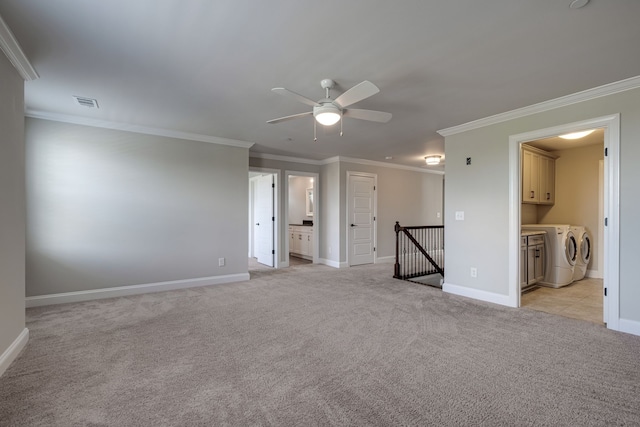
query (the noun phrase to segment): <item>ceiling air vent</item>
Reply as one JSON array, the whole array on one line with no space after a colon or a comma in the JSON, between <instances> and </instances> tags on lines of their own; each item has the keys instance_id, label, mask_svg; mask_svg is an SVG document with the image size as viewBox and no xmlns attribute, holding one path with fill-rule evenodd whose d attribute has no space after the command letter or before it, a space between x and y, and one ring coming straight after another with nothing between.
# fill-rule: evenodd
<instances>
[{"instance_id":1,"label":"ceiling air vent","mask_svg":"<svg viewBox=\"0 0 640 427\"><path fill-rule=\"evenodd\" d=\"M77 96L73 96L77 103L81 106L92 108L99 108L97 100L95 99L84 97Z\"/></svg>"}]
</instances>

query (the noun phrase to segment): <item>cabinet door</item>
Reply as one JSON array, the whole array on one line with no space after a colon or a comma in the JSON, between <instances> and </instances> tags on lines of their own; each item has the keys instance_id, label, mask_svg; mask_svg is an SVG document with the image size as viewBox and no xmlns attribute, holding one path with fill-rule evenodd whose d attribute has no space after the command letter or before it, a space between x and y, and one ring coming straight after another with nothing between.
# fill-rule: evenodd
<instances>
[{"instance_id":1,"label":"cabinet door","mask_svg":"<svg viewBox=\"0 0 640 427\"><path fill-rule=\"evenodd\" d=\"M526 246L522 247L521 245L520 262L520 284L521 288L524 288L527 284L527 248Z\"/></svg>"},{"instance_id":2,"label":"cabinet door","mask_svg":"<svg viewBox=\"0 0 640 427\"><path fill-rule=\"evenodd\" d=\"M307 255L310 255L308 256L313 257L314 251L314 244L313 233L309 233L307 237L307 247L308 247L307 251Z\"/></svg>"},{"instance_id":3,"label":"cabinet door","mask_svg":"<svg viewBox=\"0 0 640 427\"><path fill-rule=\"evenodd\" d=\"M554 204L555 171L555 160L551 158L540 156L540 177L539 181L540 185L539 189L540 193L539 201L543 204Z\"/></svg>"},{"instance_id":4,"label":"cabinet door","mask_svg":"<svg viewBox=\"0 0 640 427\"><path fill-rule=\"evenodd\" d=\"M534 268L536 260L536 250L535 246L527 246L527 284L532 284L536 282L535 277L535 268Z\"/></svg>"},{"instance_id":5,"label":"cabinet door","mask_svg":"<svg viewBox=\"0 0 640 427\"><path fill-rule=\"evenodd\" d=\"M544 244L540 244L535 246L535 260L533 268L534 272L534 279L536 282L544 279L544 265L545 251Z\"/></svg>"},{"instance_id":6,"label":"cabinet door","mask_svg":"<svg viewBox=\"0 0 640 427\"><path fill-rule=\"evenodd\" d=\"M537 154L523 149L522 154L522 203L539 203L539 166L540 156Z\"/></svg>"}]
</instances>

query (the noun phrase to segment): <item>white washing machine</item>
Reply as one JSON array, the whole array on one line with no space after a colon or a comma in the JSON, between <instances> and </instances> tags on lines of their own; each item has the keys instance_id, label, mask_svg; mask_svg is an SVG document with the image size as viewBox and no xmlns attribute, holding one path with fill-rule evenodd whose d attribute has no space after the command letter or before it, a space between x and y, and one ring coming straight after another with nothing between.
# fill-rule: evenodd
<instances>
[{"instance_id":1,"label":"white washing machine","mask_svg":"<svg viewBox=\"0 0 640 427\"><path fill-rule=\"evenodd\" d=\"M591 238L584 226L571 226L571 232L575 235L577 246L577 252L576 261L573 278L574 281L583 279L586 275L587 267L590 261L592 253Z\"/></svg>"},{"instance_id":2,"label":"white washing machine","mask_svg":"<svg viewBox=\"0 0 640 427\"><path fill-rule=\"evenodd\" d=\"M541 230L546 231L545 242L545 268L544 279L537 284L557 288L568 285L573 282L574 269L577 259L577 242L573 233L570 229L570 225L562 224L523 224L521 227L522 231L537 231Z\"/></svg>"}]
</instances>

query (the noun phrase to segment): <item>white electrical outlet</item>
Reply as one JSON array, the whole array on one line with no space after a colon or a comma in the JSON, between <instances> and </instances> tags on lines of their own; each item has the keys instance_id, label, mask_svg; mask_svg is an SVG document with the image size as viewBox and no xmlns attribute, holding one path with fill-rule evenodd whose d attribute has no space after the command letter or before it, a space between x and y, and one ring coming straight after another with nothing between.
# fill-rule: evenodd
<instances>
[{"instance_id":1,"label":"white electrical outlet","mask_svg":"<svg viewBox=\"0 0 640 427\"><path fill-rule=\"evenodd\" d=\"M437 212L437 218L440 218L441 217L441 213L439 212Z\"/></svg>"},{"instance_id":2,"label":"white electrical outlet","mask_svg":"<svg viewBox=\"0 0 640 427\"><path fill-rule=\"evenodd\" d=\"M221 258L219 258L218 261L219 267L221 267L225 266L225 258L223 257Z\"/></svg>"},{"instance_id":3,"label":"white electrical outlet","mask_svg":"<svg viewBox=\"0 0 640 427\"><path fill-rule=\"evenodd\" d=\"M471 267L470 270L470 276L474 278L478 277L477 276L477 268L473 267Z\"/></svg>"},{"instance_id":4,"label":"white electrical outlet","mask_svg":"<svg viewBox=\"0 0 640 427\"><path fill-rule=\"evenodd\" d=\"M455 214L455 220L460 220L460 221L464 220L464 211L456 211Z\"/></svg>"}]
</instances>

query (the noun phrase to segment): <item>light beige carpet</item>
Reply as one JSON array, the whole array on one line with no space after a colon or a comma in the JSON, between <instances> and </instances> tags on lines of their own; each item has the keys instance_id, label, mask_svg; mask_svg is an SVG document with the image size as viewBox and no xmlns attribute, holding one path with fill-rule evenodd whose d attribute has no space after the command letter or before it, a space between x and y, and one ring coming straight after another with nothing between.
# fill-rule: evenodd
<instances>
[{"instance_id":1,"label":"light beige carpet","mask_svg":"<svg viewBox=\"0 0 640 427\"><path fill-rule=\"evenodd\" d=\"M610 331L599 325L524 309L510 309L446 294L438 289L392 279L392 264L339 269L315 265L252 272L253 279L248 282L32 309L27 311L31 339L22 355L0 379L0 426L203 426L426 425L584 426L593 425L640 425L640 337Z\"/></svg>"}]
</instances>

